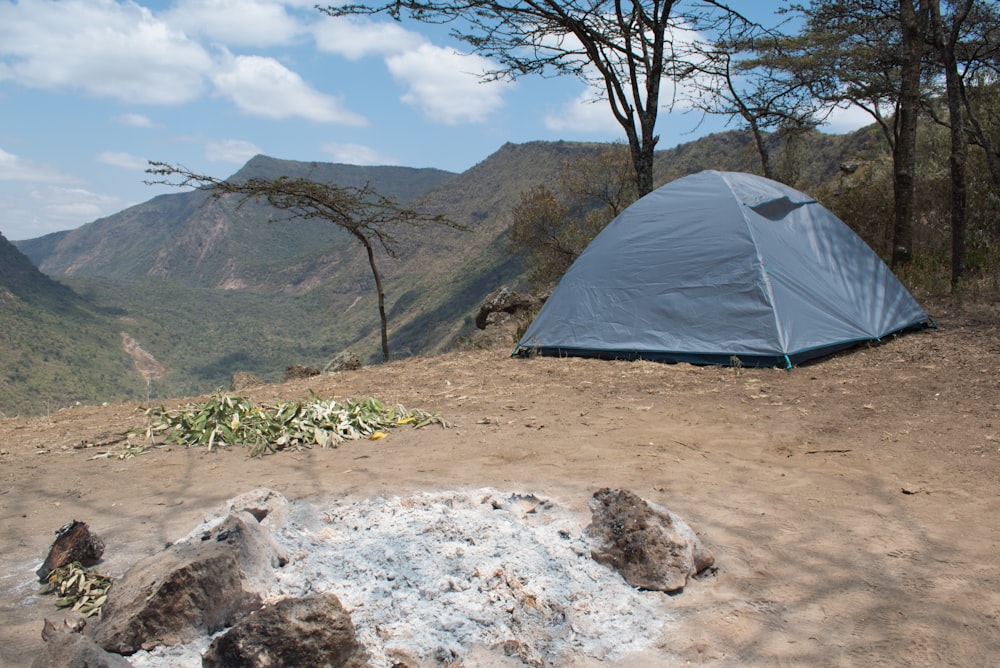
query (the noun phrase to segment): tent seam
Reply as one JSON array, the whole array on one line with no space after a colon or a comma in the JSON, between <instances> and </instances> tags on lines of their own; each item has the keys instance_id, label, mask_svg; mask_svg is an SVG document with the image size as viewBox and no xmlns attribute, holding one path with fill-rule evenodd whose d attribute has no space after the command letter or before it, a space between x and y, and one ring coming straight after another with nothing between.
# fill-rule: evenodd
<instances>
[{"instance_id":1,"label":"tent seam","mask_svg":"<svg viewBox=\"0 0 1000 668\"><path fill-rule=\"evenodd\" d=\"M782 351L788 353L788 343L780 319L773 289L765 261L760 251L760 247L747 213L749 205L736 195L733 189L732 185L724 175L720 173L732 197L737 201L745 227L752 242L755 254L761 269L761 277L764 283L775 328L779 343Z\"/></svg>"}]
</instances>

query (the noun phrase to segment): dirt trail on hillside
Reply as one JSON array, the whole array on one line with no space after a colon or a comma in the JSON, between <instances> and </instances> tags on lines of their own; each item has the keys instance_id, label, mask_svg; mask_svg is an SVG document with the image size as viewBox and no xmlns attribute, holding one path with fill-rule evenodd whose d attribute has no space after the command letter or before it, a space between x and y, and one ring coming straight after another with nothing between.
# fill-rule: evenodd
<instances>
[{"instance_id":1,"label":"dirt trail on hillside","mask_svg":"<svg viewBox=\"0 0 1000 668\"><path fill-rule=\"evenodd\" d=\"M715 555L720 571L666 600L676 624L651 661L664 665L699 664L716 666L777 665L993 665L1000 654L1000 413L1000 307L940 308L933 312L941 328L905 336L787 372L570 359L508 359L506 351L460 352L253 389L254 399L370 396L441 414L453 428L396 429L381 441L349 442L335 449L288 452L252 460L239 448L216 452L165 446L131 459L117 459L117 434L145 424L136 404L73 408L45 418L0 420L0 528L4 549L0 586L0 665L26 665L39 648L43 617L60 618L49 598L38 596L32 573L60 525L83 519L108 543L102 571L118 576L134 561L185 535L224 500L262 485L293 499L350 500L434 490L472 490L485 487L554 497L584 515L591 493L604 486L624 487L687 518Z\"/></svg>"}]
</instances>

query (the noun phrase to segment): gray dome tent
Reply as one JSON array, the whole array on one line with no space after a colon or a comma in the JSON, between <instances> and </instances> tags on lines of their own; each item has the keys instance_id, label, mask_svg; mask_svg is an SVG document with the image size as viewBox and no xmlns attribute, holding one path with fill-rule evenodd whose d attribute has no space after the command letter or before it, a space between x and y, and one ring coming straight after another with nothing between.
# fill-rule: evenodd
<instances>
[{"instance_id":1,"label":"gray dome tent","mask_svg":"<svg viewBox=\"0 0 1000 668\"><path fill-rule=\"evenodd\" d=\"M778 182L745 173L706 171L671 182L640 199L618 216L595 238L564 275L518 344L515 354L564 355L719 364L739 363L746 366L786 366L903 330L930 324L926 313L884 263L848 226L810 197Z\"/></svg>"}]
</instances>

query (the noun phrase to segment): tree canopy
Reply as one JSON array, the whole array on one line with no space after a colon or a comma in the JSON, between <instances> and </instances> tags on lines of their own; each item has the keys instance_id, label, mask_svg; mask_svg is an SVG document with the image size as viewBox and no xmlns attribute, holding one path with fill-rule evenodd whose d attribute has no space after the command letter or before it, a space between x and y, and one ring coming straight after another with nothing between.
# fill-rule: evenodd
<instances>
[{"instance_id":1,"label":"tree canopy","mask_svg":"<svg viewBox=\"0 0 1000 668\"><path fill-rule=\"evenodd\" d=\"M746 21L724 3L711 0L681 2L677 0L497 0L376 0L320 8L331 17L384 14L398 20L406 16L421 22L450 24L452 36L468 45L475 52L498 63L494 69L483 74L485 80L511 80L527 75L554 76L571 75L595 87L608 102L612 115L624 131L631 154L637 189L640 196L653 190L653 154L659 138L656 129L659 112L665 106L661 98L661 86L665 80L679 80L689 73L687 40L692 28L712 26L721 19Z\"/></svg>"},{"instance_id":2,"label":"tree canopy","mask_svg":"<svg viewBox=\"0 0 1000 668\"><path fill-rule=\"evenodd\" d=\"M690 72L688 79L689 98L693 107L707 114L719 115L738 120L752 135L764 177L778 179L767 140L768 132L793 136L815 128L827 115L806 80L784 67L782 59L776 56L784 51L784 38L776 28L761 26L729 15L726 20L717 22L716 37L711 40L699 40L691 43Z\"/></svg>"},{"instance_id":3,"label":"tree canopy","mask_svg":"<svg viewBox=\"0 0 1000 668\"><path fill-rule=\"evenodd\" d=\"M627 146L612 144L576 159L563 162L553 188L539 186L522 194L512 213L512 224L508 234L510 252L522 256L528 281L535 290L543 291L552 287L597 234L616 216L637 199L634 181L628 177L630 170Z\"/></svg>"},{"instance_id":4,"label":"tree canopy","mask_svg":"<svg viewBox=\"0 0 1000 668\"><path fill-rule=\"evenodd\" d=\"M849 105L865 110L875 120L892 152L894 194L892 248L893 267L908 265L913 255L913 226L917 217L916 198L918 119L924 114L936 115L939 99L946 99L947 120L943 122L952 128L952 196L951 209L953 286L957 286L963 270L965 235L965 169L967 137L973 137L984 151L991 174L1000 174L1000 167L989 134L984 132L965 89L975 73L987 80L997 72L1000 18L993 3L982 0L812 0L808 5L792 4L789 8L805 20L801 32L765 45L759 61L805 85L814 99L830 108Z\"/></svg>"}]
</instances>

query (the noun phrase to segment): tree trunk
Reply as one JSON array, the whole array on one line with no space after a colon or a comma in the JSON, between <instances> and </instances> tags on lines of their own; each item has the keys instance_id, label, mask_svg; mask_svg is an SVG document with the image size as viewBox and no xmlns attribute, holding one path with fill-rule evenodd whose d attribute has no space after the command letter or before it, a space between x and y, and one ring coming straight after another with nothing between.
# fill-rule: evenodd
<instances>
[{"instance_id":1,"label":"tree trunk","mask_svg":"<svg viewBox=\"0 0 1000 668\"><path fill-rule=\"evenodd\" d=\"M640 112L640 132L633 126L623 123L629 143L629 147L636 178L637 194L640 198L654 190L654 166L655 148L658 138L652 132L656 117L654 113L651 119Z\"/></svg>"},{"instance_id":2,"label":"tree trunk","mask_svg":"<svg viewBox=\"0 0 1000 668\"><path fill-rule=\"evenodd\" d=\"M770 153L765 143L765 139L755 118L746 118L751 129L763 171L763 176L769 179L774 179L774 173Z\"/></svg>"},{"instance_id":3,"label":"tree trunk","mask_svg":"<svg viewBox=\"0 0 1000 668\"><path fill-rule=\"evenodd\" d=\"M654 152L652 148L647 146L640 146L638 152L638 156L635 161L637 190L639 198L653 191L654 187L653 169L654 161Z\"/></svg>"},{"instance_id":4,"label":"tree trunk","mask_svg":"<svg viewBox=\"0 0 1000 668\"><path fill-rule=\"evenodd\" d=\"M988 135L980 123L966 92L966 88L963 83L960 88L966 116L969 120L978 141L985 154L988 168L994 188L1000 196L1000 157Z\"/></svg>"},{"instance_id":5,"label":"tree trunk","mask_svg":"<svg viewBox=\"0 0 1000 668\"><path fill-rule=\"evenodd\" d=\"M362 235L356 235L364 246L366 250L370 266L375 283L378 297L378 304L380 320L380 325L382 356L382 361L387 363L390 359L390 353L387 330L387 316L385 306L385 296L380 273L377 266L373 247L369 240Z\"/></svg>"},{"instance_id":6,"label":"tree trunk","mask_svg":"<svg viewBox=\"0 0 1000 668\"><path fill-rule=\"evenodd\" d=\"M946 31L940 15L940 0L932 0L930 5L935 45L945 70L951 146L949 158L951 182L951 228L952 234L951 287L953 291L957 289L964 273L966 252L966 212L967 204L966 181L966 167L967 145L962 108L961 81L955 54L955 48L959 38L959 30L972 5L973 0L967 0L955 9L950 28Z\"/></svg>"},{"instance_id":7,"label":"tree trunk","mask_svg":"<svg viewBox=\"0 0 1000 668\"><path fill-rule=\"evenodd\" d=\"M919 112L921 59L923 49L925 8L923 2L911 0L900 0L900 12L903 58L900 85L900 101L896 121L897 132L893 153L894 173L893 177L894 195L894 205L893 246L891 262L894 269L904 266L912 260L912 233L915 214L915 187L917 120Z\"/></svg>"}]
</instances>

